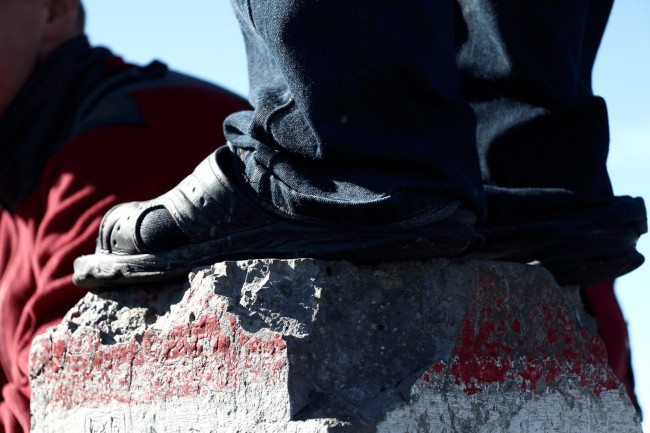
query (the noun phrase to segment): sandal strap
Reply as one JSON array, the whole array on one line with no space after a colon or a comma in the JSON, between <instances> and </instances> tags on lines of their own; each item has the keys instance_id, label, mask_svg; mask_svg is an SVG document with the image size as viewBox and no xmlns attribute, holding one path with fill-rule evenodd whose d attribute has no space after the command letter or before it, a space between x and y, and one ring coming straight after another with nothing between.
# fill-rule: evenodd
<instances>
[{"instance_id":1,"label":"sandal strap","mask_svg":"<svg viewBox=\"0 0 650 433\"><path fill-rule=\"evenodd\" d=\"M152 210L163 207L169 212L176 224L191 242L197 242L276 222L278 218L254 205L251 201L224 172L221 165L228 163L229 149L224 145L203 160L192 173L171 190L157 198L148 201L124 203L114 207L106 214L101 224L97 250L123 255L152 252L144 245L139 234L141 225L145 215Z\"/></svg>"},{"instance_id":2,"label":"sandal strap","mask_svg":"<svg viewBox=\"0 0 650 433\"><path fill-rule=\"evenodd\" d=\"M238 188L234 181L230 180L220 165L227 163L229 149L225 146L218 149L199 164L192 173L175 188L161 197L160 202L170 213L178 226L192 242L196 242L253 227L266 225L275 222L276 218L250 203L245 193Z\"/></svg>"}]
</instances>

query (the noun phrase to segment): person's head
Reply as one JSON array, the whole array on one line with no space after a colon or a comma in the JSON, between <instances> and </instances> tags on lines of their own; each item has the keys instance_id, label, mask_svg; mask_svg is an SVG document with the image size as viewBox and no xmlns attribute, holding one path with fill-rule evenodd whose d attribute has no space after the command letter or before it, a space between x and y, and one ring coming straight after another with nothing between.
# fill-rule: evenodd
<instances>
[{"instance_id":1,"label":"person's head","mask_svg":"<svg viewBox=\"0 0 650 433\"><path fill-rule=\"evenodd\" d=\"M37 63L42 60L57 47L67 40L83 33L84 15L79 0L0 0L0 116L2 116L7 108L30 76Z\"/></svg>"}]
</instances>

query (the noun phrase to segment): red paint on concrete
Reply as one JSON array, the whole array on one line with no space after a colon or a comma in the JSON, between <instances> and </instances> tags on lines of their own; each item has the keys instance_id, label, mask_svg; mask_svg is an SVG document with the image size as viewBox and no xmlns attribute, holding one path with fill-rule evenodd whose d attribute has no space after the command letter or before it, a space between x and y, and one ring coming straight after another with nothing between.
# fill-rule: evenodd
<instances>
[{"instance_id":1,"label":"red paint on concrete","mask_svg":"<svg viewBox=\"0 0 650 433\"><path fill-rule=\"evenodd\" d=\"M511 370L511 364L508 356L513 350L502 340L502 334L496 330L495 323L488 320L484 321L477 329L470 318L466 316L463 330L460 335L460 340L453 356L450 370L456 379L456 384L465 384L465 389L468 394L473 394L481 390L479 384L504 381L507 373ZM485 314L486 309L483 307L481 317L486 318L491 317L492 309L488 309L491 314Z\"/></svg>"},{"instance_id":2,"label":"red paint on concrete","mask_svg":"<svg viewBox=\"0 0 650 433\"><path fill-rule=\"evenodd\" d=\"M446 363L441 361L431 366L429 370L423 374L423 380L427 383L429 383L431 376L442 373L446 368Z\"/></svg>"},{"instance_id":3,"label":"red paint on concrete","mask_svg":"<svg viewBox=\"0 0 650 433\"><path fill-rule=\"evenodd\" d=\"M452 375L456 383L469 395L483 391L486 384L518 381L521 390L541 393L558 386L561 381L574 381L576 385L598 396L605 390L618 389L619 383L608 366L605 348L599 337L579 327L573 312L559 296L557 287L535 288L549 292L535 292L533 297L526 288L509 288L494 275L488 274L480 280L476 293L472 293L470 307L459 335L458 343L449 361L437 363L422 376L425 383L437 382L434 376Z\"/></svg>"},{"instance_id":4,"label":"red paint on concrete","mask_svg":"<svg viewBox=\"0 0 650 433\"><path fill-rule=\"evenodd\" d=\"M53 383L41 387L55 390L50 409L70 409L77 406L102 405L113 403L145 403L189 396L204 396L213 391L233 392L242 378L249 382L272 384L279 380L286 358L286 345L279 334L270 334L262 338L243 330L236 317L226 311L224 305L220 310L207 313L190 323L178 323L167 332L149 329L137 340L109 345L102 344L99 332L64 333L49 345L47 340L41 340L31 356L32 372L40 371L40 377ZM232 345L235 340L241 345Z\"/></svg>"}]
</instances>

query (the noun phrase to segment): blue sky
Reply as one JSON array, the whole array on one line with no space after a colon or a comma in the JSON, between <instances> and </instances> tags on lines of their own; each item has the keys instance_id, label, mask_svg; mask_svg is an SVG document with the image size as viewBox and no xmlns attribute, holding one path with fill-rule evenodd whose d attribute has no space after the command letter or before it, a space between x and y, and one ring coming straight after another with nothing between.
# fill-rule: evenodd
<instances>
[{"instance_id":1,"label":"blue sky","mask_svg":"<svg viewBox=\"0 0 650 433\"><path fill-rule=\"evenodd\" d=\"M155 58L163 60L174 68L220 84L243 95L247 93L246 61L243 42L227 0L85 0L88 17L88 33L93 43L108 46L129 60L142 63ZM616 194L642 196L650 201L650 86L647 78L650 74L650 2L646 0L618 0L615 5L599 55L594 73L594 91L606 99L609 109L612 144L610 152L609 168ZM647 368L650 357L650 315L646 310L650 303L650 263L618 281L617 292L629 324L638 393L646 413L645 431L650 431L650 368ZM650 259L650 237L640 241L640 250Z\"/></svg>"}]
</instances>

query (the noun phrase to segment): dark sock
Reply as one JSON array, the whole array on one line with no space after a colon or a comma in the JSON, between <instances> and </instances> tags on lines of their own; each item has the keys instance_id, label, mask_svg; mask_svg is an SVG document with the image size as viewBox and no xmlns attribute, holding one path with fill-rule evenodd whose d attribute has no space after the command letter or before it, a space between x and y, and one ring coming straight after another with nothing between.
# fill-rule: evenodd
<instances>
[{"instance_id":1,"label":"dark sock","mask_svg":"<svg viewBox=\"0 0 650 433\"><path fill-rule=\"evenodd\" d=\"M188 238L177 226L168 210L162 207L152 209L144 215L140 228L140 236L144 245L152 251L163 251L172 249L191 243Z\"/></svg>"}]
</instances>

